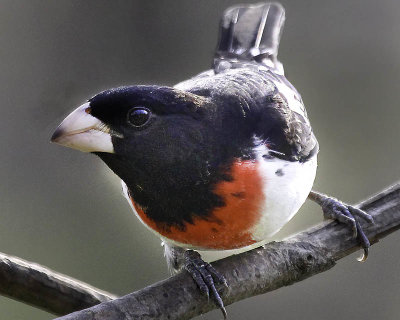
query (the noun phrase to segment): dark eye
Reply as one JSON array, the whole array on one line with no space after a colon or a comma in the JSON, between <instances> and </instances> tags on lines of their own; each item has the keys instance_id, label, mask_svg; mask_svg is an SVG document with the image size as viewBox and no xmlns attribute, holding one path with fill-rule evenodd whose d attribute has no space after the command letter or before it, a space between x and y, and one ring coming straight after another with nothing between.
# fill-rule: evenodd
<instances>
[{"instance_id":1,"label":"dark eye","mask_svg":"<svg viewBox=\"0 0 400 320\"><path fill-rule=\"evenodd\" d=\"M146 124L149 120L151 115L151 111L148 109L144 107L136 107L132 109L131 109L128 114L128 122L132 125L136 127L140 127Z\"/></svg>"}]
</instances>

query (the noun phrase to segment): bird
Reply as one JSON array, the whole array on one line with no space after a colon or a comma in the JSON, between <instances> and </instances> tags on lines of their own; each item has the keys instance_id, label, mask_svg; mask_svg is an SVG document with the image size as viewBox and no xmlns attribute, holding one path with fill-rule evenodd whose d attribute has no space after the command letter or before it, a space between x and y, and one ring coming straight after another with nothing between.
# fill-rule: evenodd
<instances>
[{"instance_id":1,"label":"bird","mask_svg":"<svg viewBox=\"0 0 400 320\"><path fill-rule=\"evenodd\" d=\"M230 250L258 245L273 237L299 210L307 198L321 205L324 216L349 225L364 251L362 262L367 258L370 244L360 224L360 219L373 223L372 217L365 212L328 195L312 190L317 168L319 145L312 128L301 96L285 76L283 65L277 58L279 44L285 18L285 10L278 2L232 6L224 11L220 22L219 37L211 68L172 87L157 85L135 85L119 87L100 92L85 102L66 117L52 135L51 141L60 145L96 155L121 179L123 192L137 218L162 241L168 266L173 272L188 271L201 292L212 299L227 317L220 287L229 286L224 276L201 257L197 250Z\"/></svg>"}]
</instances>

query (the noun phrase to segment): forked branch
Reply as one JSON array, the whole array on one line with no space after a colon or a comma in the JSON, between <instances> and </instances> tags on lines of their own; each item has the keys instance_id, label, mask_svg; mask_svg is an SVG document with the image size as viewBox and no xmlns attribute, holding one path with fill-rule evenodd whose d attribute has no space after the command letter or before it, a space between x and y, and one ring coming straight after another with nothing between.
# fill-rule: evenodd
<instances>
[{"instance_id":1,"label":"forked branch","mask_svg":"<svg viewBox=\"0 0 400 320\"><path fill-rule=\"evenodd\" d=\"M23 302L57 315L63 315L107 301L117 298L116 296L91 286L87 284L34 263L29 262L19 258L0 253L0 294Z\"/></svg>"}]
</instances>

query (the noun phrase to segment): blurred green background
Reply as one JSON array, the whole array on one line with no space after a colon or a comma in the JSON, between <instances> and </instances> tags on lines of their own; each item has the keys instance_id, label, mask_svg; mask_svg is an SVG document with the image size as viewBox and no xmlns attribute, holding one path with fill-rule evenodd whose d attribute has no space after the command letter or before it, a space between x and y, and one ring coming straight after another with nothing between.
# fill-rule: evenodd
<instances>
[{"instance_id":1,"label":"blurred green background","mask_svg":"<svg viewBox=\"0 0 400 320\"><path fill-rule=\"evenodd\" d=\"M154 1L72 1L0 0L0 148L0 251L39 263L121 296L169 276L159 240L139 223L121 194L119 181L96 157L50 144L49 139L53 130L68 112L99 91L120 85L150 83L172 85L210 67L216 41L219 16L224 9L237 1L194 0ZM400 4L399 0L317 1L284 0L287 17L279 54L289 79L301 93L321 146L318 173L315 188L349 202L356 202L400 179L399 161L400 79ZM400 231L373 246L368 263L355 262L356 255L345 258L332 270L291 286L228 306L230 319L398 319L400 308L399 244ZM0 319L52 319L53 315L0 296ZM301 230L322 220L322 214L317 206L307 203L284 231L285 234ZM202 319L219 319L221 314L215 311L206 315Z\"/></svg>"}]
</instances>

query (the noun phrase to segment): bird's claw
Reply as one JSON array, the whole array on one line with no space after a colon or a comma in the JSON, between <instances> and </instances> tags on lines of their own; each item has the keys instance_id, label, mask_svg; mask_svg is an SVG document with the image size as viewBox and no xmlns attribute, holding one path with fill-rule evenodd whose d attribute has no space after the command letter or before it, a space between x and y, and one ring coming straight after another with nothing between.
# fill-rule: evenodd
<instances>
[{"instance_id":1,"label":"bird's claw","mask_svg":"<svg viewBox=\"0 0 400 320\"><path fill-rule=\"evenodd\" d=\"M330 197L325 197L327 198L322 201L321 206L324 213L324 217L336 220L340 222L351 226L353 233L354 238L358 237L361 243L361 245L364 251L363 255L356 260L363 262L367 259L369 251L370 243L361 226L358 220L360 218L364 220L369 223L374 223L373 217L364 211L360 209L350 205L348 205L334 198Z\"/></svg>"},{"instance_id":2,"label":"bird's claw","mask_svg":"<svg viewBox=\"0 0 400 320\"><path fill-rule=\"evenodd\" d=\"M227 287L227 282L224 276L219 273L212 265L202 260L201 256L198 252L191 250L187 250L185 253L185 262L184 267L190 274L202 293L202 294L206 295L208 299L211 297L215 304L219 307L222 312L225 320L227 318L227 313L222 299L216 287L216 284L221 284Z\"/></svg>"}]
</instances>

